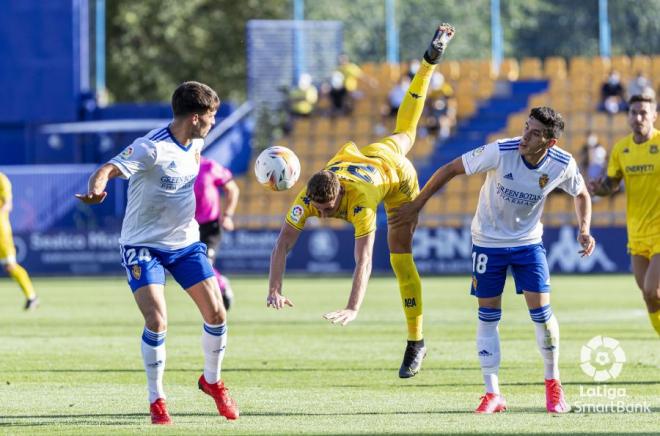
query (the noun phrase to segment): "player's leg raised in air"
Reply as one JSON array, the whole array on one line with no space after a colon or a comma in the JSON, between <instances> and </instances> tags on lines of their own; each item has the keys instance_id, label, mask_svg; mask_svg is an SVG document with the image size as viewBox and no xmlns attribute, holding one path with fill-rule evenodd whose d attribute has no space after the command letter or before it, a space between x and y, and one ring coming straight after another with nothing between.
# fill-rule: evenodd
<instances>
[{"instance_id":1,"label":"player's leg raised in air","mask_svg":"<svg viewBox=\"0 0 660 436\"><path fill-rule=\"evenodd\" d=\"M395 145L397 150L390 149L382 151L392 156L392 160L396 163L399 180L398 189L384 199L386 210L398 207L405 202L410 201L419 193L419 188L416 171L411 163L405 156L412 147L415 139L417 126L423 110L426 96L433 72L454 32L452 25L443 24L437 30L425 54L419 70L416 74L398 111L395 132L383 142L385 146ZM422 325L423 319L422 288L420 278L412 256L412 239L416 223L388 227L388 242L391 264L399 285L403 308L406 317L408 332L408 341L399 373L400 378L412 378L421 368L422 361L426 354L426 349L423 338Z\"/></svg>"}]
</instances>

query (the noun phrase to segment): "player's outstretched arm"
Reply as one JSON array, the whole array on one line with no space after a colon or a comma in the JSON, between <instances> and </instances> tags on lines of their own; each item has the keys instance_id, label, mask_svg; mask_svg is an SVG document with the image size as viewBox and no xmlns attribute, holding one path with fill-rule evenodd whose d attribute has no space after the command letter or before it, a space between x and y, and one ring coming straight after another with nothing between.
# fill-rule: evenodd
<instances>
[{"instance_id":1,"label":"player's outstretched arm","mask_svg":"<svg viewBox=\"0 0 660 436\"><path fill-rule=\"evenodd\" d=\"M591 217L592 213L591 198L585 185L574 199L576 214L578 222L578 235L577 240L583 249L579 251L582 257L591 255L595 247L595 239L590 234Z\"/></svg>"},{"instance_id":2,"label":"player's outstretched arm","mask_svg":"<svg viewBox=\"0 0 660 436\"><path fill-rule=\"evenodd\" d=\"M226 202L225 210L223 211L220 224L224 231L234 231L234 224L233 219L237 206L240 193L240 189L238 185L234 180L231 180L222 187L226 197Z\"/></svg>"},{"instance_id":3,"label":"player's outstretched arm","mask_svg":"<svg viewBox=\"0 0 660 436\"><path fill-rule=\"evenodd\" d=\"M595 196L609 196L619 191L619 189L621 178L614 178L607 176L603 177L589 182L588 187L589 192Z\"/></svg>"},{"instance_id":4,"label":"player's outstretched arm","mask_svg":"<svg viewBox=\"0 0 660 436\"><path fill-rule=\"evenodd\" d=\"M366 292L368 282L372 271L373 249L375 238L375 231L369 234L355 240L355 246L354 253L356 265L354 271L352 288L346 308L332 312L326 313L323 317L335 324L341 324L343 327L356 318L360 308Z\"/></svg>"},{"instance_id":5,"label":"player's outstretched arm","mask_svg":"<svg viewBox=\"0 0 660 436\"><path fill-rule=\"evenodd\" d=\"M283 225L275 246L271 255L269 277L269 288L266 302L268 307L272 307L279 310L286 306L293 307L293 303L289 299L282 295L282 284L286 263L286 257L289 252L295 245L301 232L285 222Z\"/></svg>"},{"instance_id":6,"label":"player's outstretched arm","mask_svg":"<svg viewBox=\"0 0 660 436\"><path fill-rule=\"evenodd\" d=\"M457 175L465 174L465 169L461 157L455 159L451 162L441 167L436 171L425 185L418 196L411 202L404 204L399 209L394 209L388 218L388 224L392 226L396 226L401 224L417 222L418 214L431 197Z\"/></svg>"},{"instance_id":7,"label":"player's outstretched arm","mask_svg":"<svg viewBox=\"0 0 660 436\"><path fill-rule=\"evenodd\" d=\"M107 194L105 190L108 181L113 178L119 177L121 174L120 170L115 165L107 163L97 169L90 177L88 184L88 192L85 194L75 194L76 197L86 204L99 204L106 198Z\"/></svg>"}]
</instances>

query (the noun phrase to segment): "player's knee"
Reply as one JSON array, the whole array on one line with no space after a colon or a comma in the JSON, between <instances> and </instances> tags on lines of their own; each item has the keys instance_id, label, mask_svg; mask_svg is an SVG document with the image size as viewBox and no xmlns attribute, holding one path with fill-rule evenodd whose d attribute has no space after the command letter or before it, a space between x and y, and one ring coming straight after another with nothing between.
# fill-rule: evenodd
<instances>
[{"instance_id":1,"label":"player's knee","mask_svg":"<svg viewBox=\"0 0 660 436\"><path fill-rule=\"evenodd\" d=\"M654 286L649 284L645 284L642 288L643 297L646 302L657 302L658 299L660 299L660 286L656 285Z\"/></svg>"},{"instance_id":2,"label":"player's knee","mask_svg":"<svg viewBox=\"0 0 660 436\"><path fill-rule=\"evenodd\" d=\"M218 325L223 324L226 320L226 312L223 307L208 316L205 320L206 323L212 325Z\"/></svg>"},{"instance_id":3,"label":"player's knee","mask_svg":"<svg viewBox=\"0 0 660 436\"><path fill-rule=\"evenodd\" d=\"M163 317L159 315L154 315L150 316L145 316L145 324L146 328L153 332L162 332L167 330L167 320Z\"/></svg>"}]
</instances>

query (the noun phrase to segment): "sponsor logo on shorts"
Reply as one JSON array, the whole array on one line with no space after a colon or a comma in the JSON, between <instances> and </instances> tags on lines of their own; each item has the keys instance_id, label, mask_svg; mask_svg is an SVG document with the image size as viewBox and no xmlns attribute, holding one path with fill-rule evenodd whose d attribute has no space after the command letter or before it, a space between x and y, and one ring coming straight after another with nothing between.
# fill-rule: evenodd
<instances>
[{"instance_id":1,"label":"sponsor logo on shorts","mask_svg":"<svg viewBox=\"0 0 660 436\"><path fill-rule=\"evenodd\" d=\"M141 276L141 267L138 265L133 265L131 269L131 273L135 280L139 280Z\"/></svg>"},{"instance_id":2,"label":"sponsor logo on shorts","mask_svg":"<svg viewBox=\"0 0 660 436\"><path fill-rule=\"evenodd\" d=\"M290 220L295 223L298 223L303 215L304 211L301 205L296 205L291 209L290 214Z\"/></svg>"}]
</instances>

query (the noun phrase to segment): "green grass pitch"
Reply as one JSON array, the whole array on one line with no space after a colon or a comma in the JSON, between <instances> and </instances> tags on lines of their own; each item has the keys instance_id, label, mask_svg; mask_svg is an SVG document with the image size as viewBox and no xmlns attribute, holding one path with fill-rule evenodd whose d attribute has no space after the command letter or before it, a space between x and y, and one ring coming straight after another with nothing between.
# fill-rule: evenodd
<instances>
[{"instance_id":1,"label":"green grass pitch","mask_svg":"<svg viewBox=\"0 0 660 436\"><path fill-rule=\"evenodd\" d=\"M200 343L201 320L194 305L170 277L167 289L169 320L165 385L174 427L157 429L148 423L148 406L140 350L142 319L123 279L35 279L43 304L35 313L22 313L22 296L12 280L0 280L0 434L258 434L561 434L658 434L660 427L660 341L651 327L632 276L553 276L553 307L561 328L561 371L567 397L572 404L609 404L608 398L584 396L598 386L579 369L581 346L598 334L618 339L628 358L620 376L606 385L627 396L613 399L627 404L650 404L652 413L573 413L556 417L545 413L542 362L535 343L533 327L522 298L515 295L509 278L500 327L502 342L501 385L510 409L504 414L478 417L472 413L483 390L475 347L476 301L468 295L469 277L424 278L425 337L429 351L421 373L409 380L398 380L397 372L405 345L405 325L394 277L372 278L359 318L347 327L332 326L320 316L345 305L350 287L350 278L305 277L285 279L285 294L293 300L295 308L278 311L265 308L266 278L237 278L232 281L237 300L229 316L229 342L222 375L241 409L241 419L231 423L217 415L212 399L202 394L195 385L203 364Z\"/></svg>"}]
</instances>

